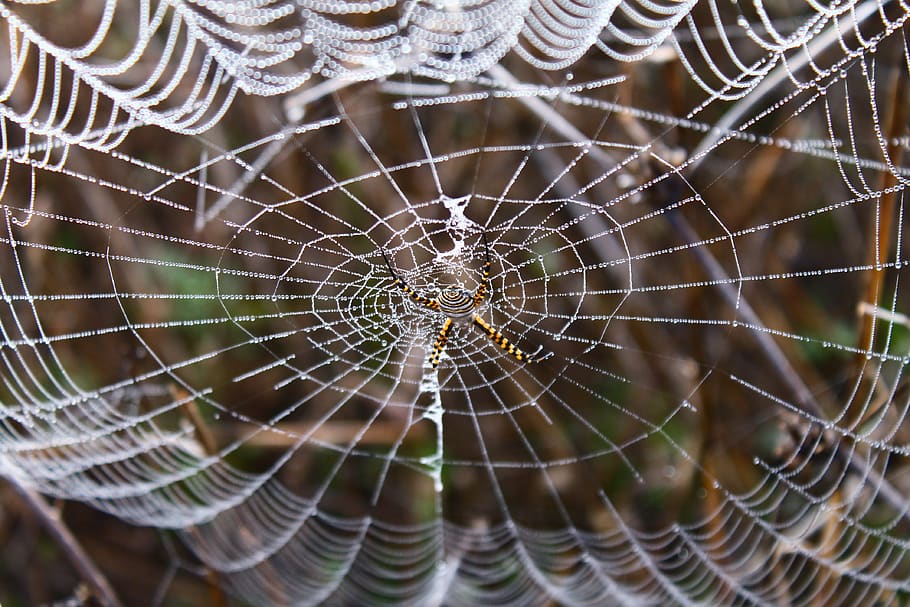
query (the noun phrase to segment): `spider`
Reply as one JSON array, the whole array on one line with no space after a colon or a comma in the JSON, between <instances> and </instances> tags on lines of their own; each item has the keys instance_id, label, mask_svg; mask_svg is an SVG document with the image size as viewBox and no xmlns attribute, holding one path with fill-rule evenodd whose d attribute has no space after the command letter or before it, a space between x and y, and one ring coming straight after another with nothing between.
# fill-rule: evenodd
<instances>
[{"instance_id":1,"label":"spider","mask_svg":"<svg viewBox=\"0 0 910 607\"><path fill-rule=\"evenodd\" d=\"M534 363L550 358L552 353L542 353L542 346L533 354L524 352L478 314L474 311L487 299L489 289L490 269L492 265L486 235L482 231L481 235L484 247L485 257L480 283L473 294L464 289L461 285L444 287L437 298L432 298L421 295L412 288L395 272L385 251L380 249L386 264L394 280L393 286L397 286L412 300L418 304L444 314L445 320L437 335L429 361L434 370L438 367L443 352L456 322L464 322L469 320L502 349L521 363Z\"/></svg>"}]
</instances>

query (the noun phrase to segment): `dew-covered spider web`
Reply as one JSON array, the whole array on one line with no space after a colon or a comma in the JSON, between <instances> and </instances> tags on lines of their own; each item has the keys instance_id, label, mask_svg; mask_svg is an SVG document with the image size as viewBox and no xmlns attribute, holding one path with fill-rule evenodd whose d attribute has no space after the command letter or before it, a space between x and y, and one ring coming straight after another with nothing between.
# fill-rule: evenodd
<instances>
[{"instance_id":1,"label":"dew-covered spider web","mask_svg":"<svg viewBox=\"0 0 910 607\"><path fill-rule=\"evenodd\" d=\"M17 483L180 538L192 563L238 600L255 605L752 605L905 604L910 592L909 333L905 220L910 68L905 3L550 2L172 2L2 3L2 221L0 225L0 473ZM436 301L452 286L471 295L477 318L457 318L439 346L447 314L417 299ZM173 591L164 579L155 600Z\"/></svg>"}]
</instances>

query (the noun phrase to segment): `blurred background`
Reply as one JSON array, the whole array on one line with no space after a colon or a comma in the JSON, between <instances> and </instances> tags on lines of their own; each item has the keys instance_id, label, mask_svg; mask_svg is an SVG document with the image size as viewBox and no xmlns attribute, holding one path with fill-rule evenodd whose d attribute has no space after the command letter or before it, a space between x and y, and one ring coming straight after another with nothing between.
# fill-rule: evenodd
<instances>
[{"instance_id":1,"label":"blurred background","mask_svg":"<svg viewBox=\"0 0 910 607\"><path fill-rule=\"evenodd\" d=\"M594 33L576 5L533 5L519 38L498 21L513 5L467 6L126 3L60 2L3 6L3 186L0 443L0 601L3 605L104 604L115 594L123 605L412 604L899 604L907 599L907 364L910 354L904 274L908 56L904 5L696 4L597 6ZM394 278L429 298L450 284L476 293L490 259L489 293L475 311L522 351L554 354L543 362L522 364L471 323L456 323L437 370L427 361L446 316L410 300ZM439 40L462 27L464 50ZM567 65L548 64L559 45L563 39ZM419 26L388 31L406 16ZM414 58L400 44L426 44Z\"/></svg>"}]
</instances>

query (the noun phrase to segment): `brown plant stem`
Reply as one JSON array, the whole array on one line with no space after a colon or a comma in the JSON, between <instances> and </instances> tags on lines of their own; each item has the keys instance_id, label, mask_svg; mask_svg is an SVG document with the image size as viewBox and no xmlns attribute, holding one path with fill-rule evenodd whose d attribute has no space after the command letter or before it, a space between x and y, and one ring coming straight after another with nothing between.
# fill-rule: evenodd
<instances>
[{"instance_id":1,"label":"brown plant stem","mask_svg":"<svg viewBox=\"0 0 910 607\"><path fill-rule=\"evenodd\" d=\"M106 607L120 607L121 603L107 579L84 550L79 542L55 511L38 492L11 479L10 483L20 496L22 500L33 513L58 546L62 549L70 563L86 584L90 587L98 601Z\"/></svg>"},{"instance_id":2,"label":"brown plant stem","mask_svg":"<svg viewBox=\"0 0 910 607\"><path fill-rule=\"evenodd\" d=\"M894 231L898 179L892 171L883 171L881 180L879 204L875 207L878 220L873 222L872 231L869 241L869 256L870 273L863 302L874 306L878 306L886 277L886 261L889 257ZM891 86L893 94L890 100L891 109L883 133L888 140L884 151L892 166L900 166L903 147L898 143L898 138L907 128L906 86L907 80L905 73L900 69L894 69ZM860 331L859 348L866 352L872 352L875 344L875 323L880 317L876 314L866 314L861 316L862 325ZM869 416L863 414L864 399L853 399L847 412L846 419L847 424L860 424ZM858 374L865 368L866 360L864 356L858 360Z\"/></svg>"}]
</instances>

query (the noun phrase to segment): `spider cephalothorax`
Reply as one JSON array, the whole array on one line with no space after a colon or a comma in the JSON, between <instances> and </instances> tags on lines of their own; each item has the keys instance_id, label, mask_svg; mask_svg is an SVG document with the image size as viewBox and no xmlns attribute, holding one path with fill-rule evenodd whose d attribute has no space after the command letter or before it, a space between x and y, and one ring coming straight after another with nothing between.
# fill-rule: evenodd
<instances>
[{"instance_id":1,"label":"spider cephalothorax","mask_svg":"<svg viewBox=\"0 0 910 607\"><path fill-rule=\"evenodd\" d=\"M417 304L442 313L446 317L437 335L429 361L434 370L439 364L440 359L456 321L468 319L479 328L497 345L521 363L532 363L551 357L552 353L541 353L542 347L533 354L526 353L511 342L498 330L482 318L476 311L486 298L489 290L490 271L492 263L485 233L481 233L485 255L481 280L476 290L472 294L461 286L449 286L442 289L437 298L426 297L421 295L413 289L395 272L385 251L380 250L394 280L393 286L397 286Z\"/></svg>"}]
</instances>

